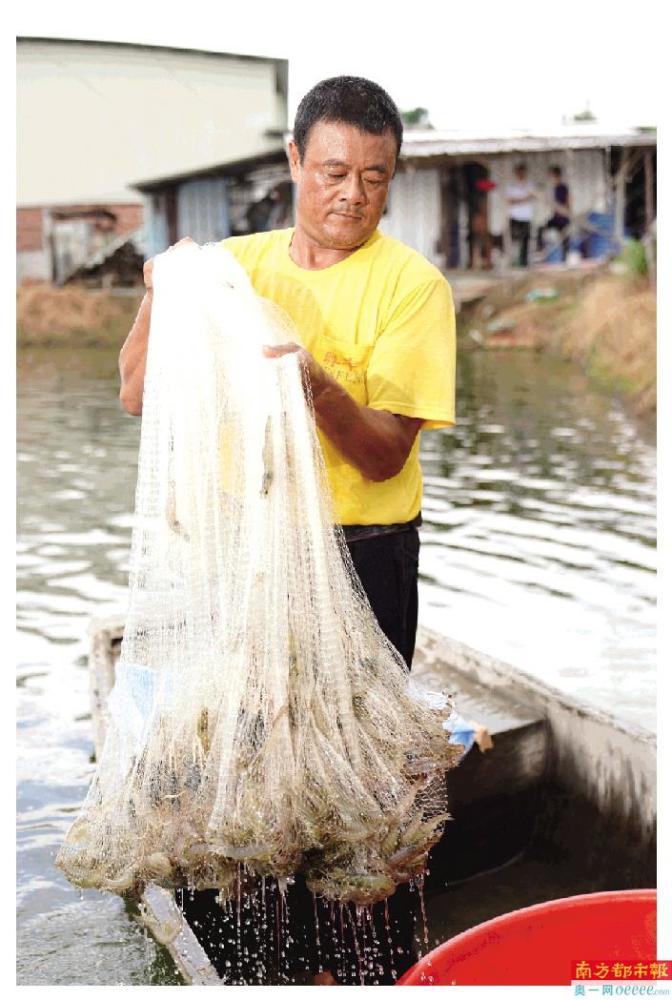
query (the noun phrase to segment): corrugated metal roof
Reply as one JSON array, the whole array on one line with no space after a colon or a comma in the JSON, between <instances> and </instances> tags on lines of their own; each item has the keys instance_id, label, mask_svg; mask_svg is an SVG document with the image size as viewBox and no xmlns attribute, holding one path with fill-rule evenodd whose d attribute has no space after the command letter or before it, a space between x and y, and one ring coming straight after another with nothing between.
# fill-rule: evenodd
<instances>
[{"instance_id":1,"label":"corrugated metal roof","mask_svg":"<svg viewBox=\"0 0 672 1000\"><path fill-rule=\"evenodd\" d=\"M631 129L598 128L595 122L585 126L575 125L560 127L551 133L531 130L513 130L488 137L481 131L405 130L400 156L402 160L422 159L435 157L505 153L528 153L567 149L607 148L611 146L657 146L656 132ZM136 181L128 186L146 193L164 186L211 175L240 172L266 162L285 162L286 154L284 149L262 153L245 161L233 162L221 162L201 169L173 175ZM287 132L284 136L285 147L293 133Z\"/></svg>"},{"instance_id":2,"label":"corrugated metal roof","mask_svg":"<svg viewBox=\"0 0 672 1000\"><path fill-rule=\"evenodd\" d=\"M481 131L464 131L414 130L405 132L401 152L402 159L409 159L473 154L518 153L528 153L554 150L573 149L606 148L612 146L655 146L657 141L655 131L601 127L594 123L584 126L576 124L558 127L552 131L534 130L511 130L487 136Z\"/></svg>"},{"instance_id":3,"label":"corrugated metal roof","mask_svg":"<svg viewBox=\"0 0 672 1000\"><path fill-rule=\"evenodd\" d=\"M208 177L233 176L244 174L257 168L278 163L285 164L287 161L284 148L263 152L243 160L221 162L196 170L133 182L128 187L147 193L189 181L203 179Z\"/></svg>"}]
</instances>

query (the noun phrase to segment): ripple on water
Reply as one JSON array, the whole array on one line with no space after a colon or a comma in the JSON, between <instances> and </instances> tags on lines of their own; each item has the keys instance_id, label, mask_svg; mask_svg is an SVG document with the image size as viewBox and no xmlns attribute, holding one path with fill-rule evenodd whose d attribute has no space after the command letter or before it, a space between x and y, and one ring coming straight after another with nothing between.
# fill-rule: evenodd
<instances>
[{"instance_id":1,"label":"ripple on water","mask_svg":"<svg viewBox=\"0 0 672 1000\"><path fill-rule=\"evenodd\" d=\"M74 889L69 895L77 897L71 903L55 908L42 909L24 916L19 925L17 935L17 980L20 985L53 985L128 986L147 984L177 985L179 980L154 942L130 921L122 902L114 897L97 893L83 893L81 897Z\"/></svg>"},{"instance_id":2,"label":"ripple on water","mask_svg":"<svg viewBox=\"0 0 672 1000\"><path fill-rule=\"evenodd\" d=\"M566 365L555 369L551 360L519 356L494 359L483 352L462 360L458 398L463 402L456 427L424 436L421 454L426 477L421 556L421 622L467 643L516 664L597 705L612 704L619 685L617 649L626 649L630 657L632 698L618 704L619 714L655 728L653 618L655 591L655 450L641 439L625 414L613 401L590 390L581 376L567 377ZM505 429L490 435L490 428Z\"/></svg>"}]
</instances>

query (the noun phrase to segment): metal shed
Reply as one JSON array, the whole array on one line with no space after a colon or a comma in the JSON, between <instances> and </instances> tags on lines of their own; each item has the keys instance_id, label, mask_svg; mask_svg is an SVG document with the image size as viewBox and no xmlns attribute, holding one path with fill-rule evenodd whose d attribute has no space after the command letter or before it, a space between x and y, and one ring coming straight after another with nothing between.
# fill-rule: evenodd
<instances>
[{"instance_id":1,"label":"metal shed","mask_svg":"<svg viewBox=\"0 0 672 1000\"><path fill-rule=\"evenodd\" d=\"M506 263L511 255L506 187L512 179L515 163L524 162L536 194L533 229L542 225L551 212L551 189L547 176L550 165L560 165L572 196L572 230L577 234L591 231L591 216L601 216L615 246L626 234L641 237L655 220L656 131L629 129L601 129L594 123L565 126L552 132L513 131L489 138L476 133L421 130L405 132L398 172L393 182L382 226L385 232L413 246L443 269L469 267L470 232L476 200L476 180L489 180L491 189L485 199L488 231L501 249L501 262Z\"/></svg>"},{"instance_id":2,"label":"metal shed","mask_svg":"<svg viewBox=\"0 0 672 1000\"><path fill-rule=\"evenodd\" d=\"M254 230L290 225L292 220L292 201L288 166L284 150L281 146L274 151L202 170L137 182L132 186L143 195L145 206L145 243L147 256L158 253L181 238L189 236L201 244Z\"/></svg>"},{"instance_id":3,"label":"metal shed","mask_svg":"<svg viewBox=\"0 0 672 1000\"><path fill-rule=\"evenodd\" d=\"M493 188L487 198L487 228L500 250L499 260L504 266L511 256L506 191L515 164L524 160L537 195L533 228L542 225L551 211L551 191L547 176L550 165L560 165L571 191L573 232L585 235L595 231L596 214L610 228L600 247L615 247L625 234L642 236L655 218L656 132L632 130L598 130L594 123L590 127L578 125L549 133L513 132L495 137L428 130L409 130L405 133L397 173L392 183L380 229L415 248L442 269L470 267L470 237L474 208L474 184L480 178L488 178ZM273 153L170 177L151 179L134 185L145 197L147 224L147 253L156 253L186 234L201 242L256 230L291 225L293 217L289 171L284 149Z\"/></svg>"}]
</instances>

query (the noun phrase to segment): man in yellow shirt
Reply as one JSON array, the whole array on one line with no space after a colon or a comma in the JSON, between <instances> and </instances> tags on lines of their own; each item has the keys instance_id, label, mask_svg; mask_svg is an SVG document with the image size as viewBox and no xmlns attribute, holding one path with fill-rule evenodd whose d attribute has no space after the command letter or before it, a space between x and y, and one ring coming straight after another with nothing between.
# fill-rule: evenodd
<instances>
[{"instance_id":1,"label":"man in yellow shirt","mask_svg":"<svg viewBox=\"0 0 672 1000\"><path fill-rule=\"evenodd\" d=\"M451 292L443 275L417 252L378 231L401 146L402 125L397 108L384 90L369 80L339 76L319 83L300 101L289 151L291 174L296 187L296 225L291 229L231 238L224 243L246 269L256 290L282 307L293 320L300 342L265 349L269 358L298 351L312 399L334 504L334 520L343 526L353 562L380 626L411 668L417 625L417 579L422 480L419 458L419 431L454 424L455 324ZM151 260L144 269L148 291L120 356L121 400L128 412L140 415L152 297ZM414 961L409 897L399 889L389 904L399 935L394 972L373 981L390 982Z\"/></svg>"}]
</instances>

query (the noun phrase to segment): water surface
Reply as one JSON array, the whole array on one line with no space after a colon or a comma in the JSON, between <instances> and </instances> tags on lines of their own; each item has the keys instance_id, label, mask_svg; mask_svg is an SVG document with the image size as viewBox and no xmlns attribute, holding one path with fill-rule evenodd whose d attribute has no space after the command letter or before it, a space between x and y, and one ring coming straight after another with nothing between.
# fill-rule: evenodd
<instances>
[{"instance_id":1,"label":"water surface","mask_svg":"<svg viewBox=\"0 0 672 1000\"><path fill-rule=\"evenodd\" d=\"M422 456L425 472L424 530L421 563L421 622L524 669L566 691L653 731L655 727L655 451L648 428L636 425L616 400L594 390L573 364L528 351L464 354L458 376L459 420L456 429L426 434Z\"/></svg>"}]
</instances>

